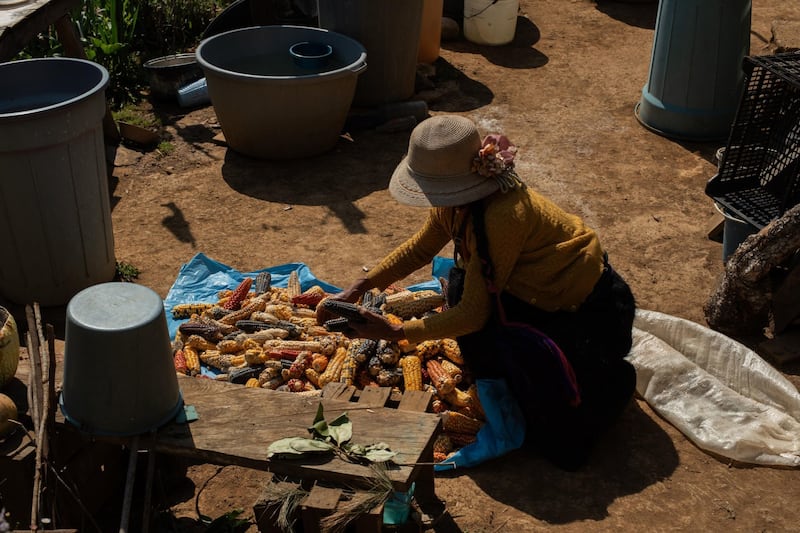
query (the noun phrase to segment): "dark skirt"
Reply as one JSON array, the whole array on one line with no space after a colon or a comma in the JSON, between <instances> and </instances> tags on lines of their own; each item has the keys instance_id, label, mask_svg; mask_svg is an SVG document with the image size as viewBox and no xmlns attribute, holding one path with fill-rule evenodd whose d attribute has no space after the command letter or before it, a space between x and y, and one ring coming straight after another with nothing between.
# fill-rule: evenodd
<instances>
[{"instance_id":1,"label":"dark skirt","mask_svg":"<svg viewBox=\"0 0 800 533\"><path fill-rule=\"evenodd\" d=\"M500 334L492 323L482 330L457 339L470 371L477 378L506 378L526 418L526 444L537 450L559 467L572 471L584 464L597 437L617 419L633 396L636 380L634 367L624 359L632 346L632 327L636 302L627 284L607 262L604 272L586 301L575 311L546 312L503 292L500 298L508 321L530 324L556 342L572 366L580 395L580 402L576 407L548 392L547 396L532 394L532 389L543 391L555 390L553 384L564 378L551 366L530 363L553 355L544 353L538 345L531 347L530 353L518 354L511 358L498 358L495 337ZM520 372L526 372L526 379L517 379Z\"/></svg>"}]
</instances>

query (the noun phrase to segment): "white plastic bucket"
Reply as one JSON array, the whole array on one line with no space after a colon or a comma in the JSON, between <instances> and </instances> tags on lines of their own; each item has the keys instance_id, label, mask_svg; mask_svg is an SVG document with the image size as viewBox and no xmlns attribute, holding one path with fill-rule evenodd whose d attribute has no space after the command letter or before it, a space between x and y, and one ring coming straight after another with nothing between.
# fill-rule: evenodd
<instances>
[{"instance_id":1,"label":"white plastic bucket","mask_svg":"<svg viewBox=\"0 0 800 533\"><path fill-rule=\"evenodd\" d=\"M463 32L466 39L476 44L489 45L502 45L510 43L514 38L516 29L519 0L464 0L464 11Z\"/></svg>"}]
</instances>

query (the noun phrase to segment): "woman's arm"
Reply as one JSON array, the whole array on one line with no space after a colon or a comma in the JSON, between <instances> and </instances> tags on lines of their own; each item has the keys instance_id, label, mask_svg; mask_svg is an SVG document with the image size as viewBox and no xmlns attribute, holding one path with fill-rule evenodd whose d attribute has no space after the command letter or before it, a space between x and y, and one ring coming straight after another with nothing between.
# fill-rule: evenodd
<instances>
[{"instance_id":1,"label":"woman's arm","mask_svg":"<svg viewBox=\"0 0 800 533\"><path fill-rule=\"evenodd\" d=\"M370 270L366 277L373 287L383 290L391 284L404 278L432 261L434 257L451 239L450 230L446 223L446 217L445 210L433 208L429 212L428 217L422 227L412 236L383 259L377 266Z\"/></svg>"}]
</instances>

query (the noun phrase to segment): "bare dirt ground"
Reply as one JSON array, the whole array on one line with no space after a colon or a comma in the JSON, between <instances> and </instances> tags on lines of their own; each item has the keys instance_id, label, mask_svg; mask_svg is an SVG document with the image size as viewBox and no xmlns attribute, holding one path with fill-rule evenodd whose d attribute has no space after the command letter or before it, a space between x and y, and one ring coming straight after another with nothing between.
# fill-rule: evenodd
<instances>
[{"instance_id":1,"label":"bare dirt ground","mask_svg":"<svg viewBox=\"0 0 800 533\"><path fill-rule=\"evenodd\" d=\"M702 307L722 275L721 245L708 239L708 232L721 220L703 186L715 171L714 153L723 143L685 143L658 136L640 125L633 114L648 73L658 3L585 0L522 0L516 40L503 48L480 47L463 40L444 42L436 68L435 86L417 95L428 99L431 113L459 113L474 119L485 132L502 131L519 146L518 169L526 182L582 217L598 231L614 265L630 282L640 306L705 324ZM226 148L212 106L188 112L160 103L154 109L166 123L161 136L175 146L169 153L120 147L113 175L113 218L117 258L142 270L138 281L165 297L181 266L199 252L244 271L291 262L305 262L318 278L342 287L415 231L426 212L394 203L386 190L388 178L407 147L408 132L379 133L372 130L352 132L352 142L342 139L333 151L318 157L283 162L255 161ZM800 520L798 471L733 465L702 452L640 400L635 401L614 430L602 440L588 468L568 474L520 451L472 469L437 476L436 489L452 516L448 529L472 532L559 530L564 531L796 531ZM236 508L248 515L267 474L241 468L190 464L184 477L169 484L171 512L188 528L199 512L213 518ZM798 20L799 6L780 0L753 0L751 54L772 53L767 41L774 20ZM789 379L800 385L800 371L796 364L781 367ZM427 269L408 279L409 283L429 278Z\"/></svg>"}]
</instances>

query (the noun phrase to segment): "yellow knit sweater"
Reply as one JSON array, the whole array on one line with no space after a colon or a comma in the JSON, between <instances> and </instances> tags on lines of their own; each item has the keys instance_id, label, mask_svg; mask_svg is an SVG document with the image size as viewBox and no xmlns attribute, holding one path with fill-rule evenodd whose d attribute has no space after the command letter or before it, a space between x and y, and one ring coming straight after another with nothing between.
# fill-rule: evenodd
<instances>
[{"instance_id":1,"label":"yellow knit sweater","mask_svg":"<svg viewBox=\"0 0 800 533\"><path fill-rule=\"evenodd\" d=\"M503 193L497 192L485 200L485 226L494 273L495 286L546 311L574 310L584 301L602 274L603 268L602 250L595 232L586 226L579 217L567 213L545 197L528 188L522 188ZM409 341L461 336L481 329L487 322L494 304L488 293L476 251L476 245L471 220L467 220L465 243L468 257L464 258L466 273L463 296L459 304L442 313L424 319L405 321L404 330ZM464 207L430 208L427 220L419 231L387 256L367 276L375 287L383 289L429 263L458 232L464 218L469 216Z\"/></svg>"}]
</instances>

